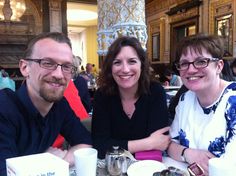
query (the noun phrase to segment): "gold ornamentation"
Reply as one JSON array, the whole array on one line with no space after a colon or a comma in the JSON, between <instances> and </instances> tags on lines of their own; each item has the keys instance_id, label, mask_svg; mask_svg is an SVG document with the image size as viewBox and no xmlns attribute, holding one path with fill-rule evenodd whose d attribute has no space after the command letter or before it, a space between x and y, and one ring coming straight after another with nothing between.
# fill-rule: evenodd
<instances>
[{"instance_id":1,"label":"gold ornamentation","mask_svg":"<svg viewBox=\"0 0 236 176\"><path fill-rule=\"evenodd\" d=\"M133 36L138 38L144 49L146 49L147 35L146 31L145 16L145 4L144 0L132 0L134 1L126 0L110 0L109 2L106 0L98 0L98 15L99 17L98 22L98 26L99 30L97 34L98 36L98 55L105 55L110 45L117 37L124 36Z\"/></svg>"},{"instance_id":2,"label":"gold ornamentation","mask_svg":"<svg viewBox=\"0 0 236 176\"><path fill-rule=\"evenodd\" d=\"M0 9L3 9L1 10L0 11L0 20L11 21L20 21L20 18L24 13L26 9L25 0L0 0Z\"/></svg>"}]
</instances>

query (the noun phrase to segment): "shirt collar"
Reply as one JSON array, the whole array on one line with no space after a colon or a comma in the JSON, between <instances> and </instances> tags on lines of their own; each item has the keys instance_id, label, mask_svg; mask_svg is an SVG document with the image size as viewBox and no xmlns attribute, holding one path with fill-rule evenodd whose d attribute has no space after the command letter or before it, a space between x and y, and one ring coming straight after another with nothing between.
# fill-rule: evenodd
<instances>
[{"instance_id":1,"label":"shirt collar","mask_svg":"<svg viewBox=\"0 0 236 176\"><path fill-rule=\"evenodd\" d=\"M28 107L26 108L25 108L28 112L29 113L32 115L36 116L40 113L39 112L33 104L29 96L28 91L26 85L26 83L24 83L16 92L17 95L24 107Z\"/></svg>"}]
</instances>

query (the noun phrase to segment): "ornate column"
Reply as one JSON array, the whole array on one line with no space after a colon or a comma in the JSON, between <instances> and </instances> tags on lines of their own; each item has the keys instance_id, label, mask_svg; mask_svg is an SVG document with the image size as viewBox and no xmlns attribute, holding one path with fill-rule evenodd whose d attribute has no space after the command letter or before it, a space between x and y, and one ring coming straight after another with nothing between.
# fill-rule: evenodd
<instances>
[{"instance_id":1,"label":"ornate column","mask_svg":"<svg viewBox=\"0 0 236 176\"><path fill-rule=\"evenodd\" d=\"M61 7L61 1L63 0L49 0L49 7L50 23L50 31L57 32L62 32L62 24Z\"/></svg>"},{"instance_id":2,"label":"ornate column","mask_svg":"<svg viewBox=\"0 0 236 176\"><path fill-rule=\"evenodd\" d=\"M117 38L121 36L133 36L138 38L144 49L146 49L147 36L145 20L145 0L123 0L119 1L115 0L98 0L98 30L97 34L98 38L98 55L102 56L106 55L108 48L113 41Z\"/></svg>"}]
</instances>

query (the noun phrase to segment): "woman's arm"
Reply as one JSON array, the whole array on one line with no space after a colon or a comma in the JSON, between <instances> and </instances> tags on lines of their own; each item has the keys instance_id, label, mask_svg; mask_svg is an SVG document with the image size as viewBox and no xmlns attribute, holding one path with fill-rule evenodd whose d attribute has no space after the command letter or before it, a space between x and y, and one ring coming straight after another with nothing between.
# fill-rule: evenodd
<instances>
[{"instance_id":1,"label":"woman's arm","mask_svg":"<svg viewBox=\"0 0 236 176\"><path fill-rule=\"evenodd\" d=\"M206 150L204 150L188 148L183 152L184 148L186 148L186 147L176 143L172 141L169 147L168 148L168 153L170 157L176 160L184 162L184 161L190 164L191 164L195 162L201 166L204 169L205 173L208 173L208 165L209 159L216 157L208 151ZM180 155L184 154L183 155L183 156Z\"/></svg>"},{"instance_id":2,"label":"woman's arm","mask_svg":"<svg viewBox=\"0 0 236 176\"><path fill-rule=\"evenodd\" d=\"M129 141L128 144L128 150L132 153L139 152L137 151L154 150L166 150L170 142L170 136L168 135L169 131L168 122L168 113L166 99L166 94L164 88L158 83L151 83L150 91L150 95L146 96L146 100L148 103L146 111L144 114L144 118L148 118L148 123L146 133L148 137L142 139Z\"/></svg>"},{"instance_id":3,"label":"woman's arm","mask_svg":"<svg viewBox=\"0 0 236 176\"><path fill-rule=\"evenodd\" d=\"M167 151L170 157L178 161L183 161L182 157L181 156L182 152L183 152L184 148L187 148L186 147L176 143L172 141L169 146ZM188 149L184 151L184 153L187 152ZM184 157L186 156L185 154Z\"/></svg>"},{"instance_id":4,"label":"woman's arm","mask_svg":"<svg viewBox=\"0 0 236 176\"><path fill-rule=\"evenodd\" d=\"M170 137L171 136L163 134L169 131L169 127L167 127L157 130L154 132L148 137L142 139L136 140L132 140L128 141L128 150L132 153L133 153L141 151L152 150L159 150L163 151L164 150L169 146L170 141Z\"/></svg>"}]
</instances>

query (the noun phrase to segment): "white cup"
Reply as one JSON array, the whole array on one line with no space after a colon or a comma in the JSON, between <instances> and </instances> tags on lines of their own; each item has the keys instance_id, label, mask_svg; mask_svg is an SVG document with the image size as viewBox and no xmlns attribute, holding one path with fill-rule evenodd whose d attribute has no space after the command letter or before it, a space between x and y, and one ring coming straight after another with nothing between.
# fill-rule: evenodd
<instances>
[{"instance_id":1,"label":"white cup","mask_svg":"<svg viewBox=\"0 0 236 176\"><path fill-rule=\"evenodd\" d=\"M78 176L96 176L97 160L97 150L93 148L83 148L76 150L74 153L75 160L76 174Z\"/></svg>"},{"instance_id":2,"label":"white cup","mask_svg":"<svg viewBox=\"0 0 236 176\"><path fill-rule=\"evenodd\" d=\"M213 158L209 160L209 176L223 176L221 175L230 176L235 176L235 168L236 168L234 164L228 160L221 158Z\"/></svg>"}]
</instances>

